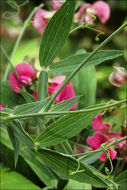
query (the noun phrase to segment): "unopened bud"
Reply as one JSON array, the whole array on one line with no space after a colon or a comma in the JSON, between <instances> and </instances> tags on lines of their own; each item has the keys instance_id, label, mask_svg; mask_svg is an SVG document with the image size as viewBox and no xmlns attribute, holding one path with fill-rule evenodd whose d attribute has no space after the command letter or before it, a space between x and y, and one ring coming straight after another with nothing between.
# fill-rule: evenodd
<instances>
[{"instance_id":1,"label":"unopened bud","mask_svg":"<svg viewBox=\"0 0 127 190\"><path fill-rule=\"evenodd\" d=\"M127 72L125 72L123 67L114 67L114 71L110 74L109 79L110 83L113 85L117 87L121 87L127 80Z\"/></svg>"}]
</instances>

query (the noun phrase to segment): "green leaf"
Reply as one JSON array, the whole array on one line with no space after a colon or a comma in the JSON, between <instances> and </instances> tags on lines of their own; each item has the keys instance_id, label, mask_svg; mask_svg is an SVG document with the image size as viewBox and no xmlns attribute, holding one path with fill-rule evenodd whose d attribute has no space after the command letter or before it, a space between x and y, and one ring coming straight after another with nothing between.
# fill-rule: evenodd
<instances>
[{"instance_id":1,"label":"green leaf","mask_svg":"<svg viewBox=\"0 0 127 190\"><path fill-rule=\"evenodd\" d=\"M19 121L20 120L14 120L12 123L11 121L11 125L13 129L14 135L25 145L32 149L34 149L34 142L32 138L26 133L21 124Z\"/></svg>"},{"instance_id":2,"label":"green leaf","mask_svg":"<svg viewBox=\"0 0 127 190\"><path fill-rule=\"evenodd\" d=\"M0 85L1 86L0 93L0 103L6 107L10 108L15 106L17 105L19 105L26 102L24 100L23 97L19 94L15 93L11 88L8 81L2 81Z\"/></svg>"},{"instance_id":3,"label":"green leaf","mask_svg":"<svg viewBox=\"0 0 127 190\"><path fill-rule=\"evenodd\" d=\"M38 100L41 100L48 97L48 73L45 71L41 71L39 77L38 87L37 92Z\"/></svg>"},{"instance_id":4,"label":"green leaf","mask_svg":"<svg viewBox=\"0 0 127 190\"><path fill-rule=\"evenodd\" d=\"M48 99L47 97L46 99L44 99L40 101L33 102L20 105L21 106L16 106L14 110L12 111L13 115L20 115L24 114L35 113L39 112L46 103L47 103Z\"/></svg>"},{"instance_id":5,"label":"green leaf","mask_svg":"<svg viewBox=\"0 0 127 190\"><path fill-rule=\"evenodd\" d=\"M4 168L6 169L2 169L1 172L1 189L4 190L9 190L11 189L16 190L21 188L23 190L41 190L40 187L39 187L23 176L15 171L10 170L9 168Z\"/></svg>"},{"instance_id":6,"label":"green leaf","mask_svg":"<svg viewBox=\"0 0 127 190\"><path fill-rule=\"evenodd\" d=\"M78 67L81 63L85 61L85 60L88 56L91 53L86 53L82 54L79 54L68 57L57 62L51 65L50 64L49 71L54 72L68 72L72 71ZM102 63L105 61L111 60L123 55L124 55L124 52L120 50L102 50L95 54L87 63L86 63L84 67L90 66L94 66Z\"/></svg>"},{"instance_id":7,"label":"green leaf","mask_svg":"<svg viewBox=\"0 0 127 190\"><path fill-rule=\"evenodd\" d=\"M91 105L94 105L95 104L96 96L96 87L97 83L96 78L96 71L94 66L89 66L91 67L85 67L80 70L74 77L72 80L74 86L74 90L75 90L77 95L83 95L80 99L78 104L78 108L81 109Z\"/></svg>"},{"instance_id":8,"label":"green leaf","mask_svg":"<svg viewBox=\"0 0 127 190\"><path fill-rule=\"evenodd\" d=\"M99 113L99 111L95 111L91 113L88 113L78 114L63 116L63 117L59 119L48 127L44 132L40 134L37 140L37 143L38 141L40 147L43 146L49 146L58 144L65 141L70 138L78 134L81 130L85 128L91 123L93 118Z\"/></svg>"},{"instance_id":9,"label":"green leaf","mask_svg":"<svg viewBox=\"0 0 127 190\"><path fill-rule=\"evenodd\" d=\"M92 188L91 184L82 183L74 180L70 179L68 183L64 188L64 190L92 190Z\"/></svg>"},{"instance_id":10,"label":"green leaf","mask_svg":"<svg viewBox=\"0 0 127 190\"><path fill-rule=\"evenodd\" d=\"M20 92L24 98L26 102L36 102L36 100L32 95L25 91L21 89L19 89Z\"/></svg>"},{"instance_id":11,"label":"green leaf","mask_svg":"<svg viewBox=\"0 0 127 190\"><path fill-rule=\"evenodd\" d=\"M86 164L90 164L94 162L99 158L102 153L102 151L98 152L94 151L90 152L89 152L84 156L81 157L77 160L82 160L82 162Z\"/></svg>"},{"instance_id":12,"label":"green leaf","mask_svg":"<svg viewBox=\"0 0 127 190\"><path fill-rule=\"evenodd\" d=\"M72 98L59 102L61 103L59 103L55 104L50 110L50 112L51 112L66 111L71 109L73 105L77 102L78 102L78 101L80 97L81 96L77 96Z\"/></svg>"},{"instance_id":13,"label":"green leaf","mask_svg":"<svg viewBox=\"0 0 127 190\"><path fill-rule=\"evenodd\" d=\"M14 150L14 154L15 168L18 160L19 147L19 143L18 140L14 134L12 126L9 124L8 123L7 129L9 136L13 146Z\"/></svg>"},{"instance_id":14,"label":"green leaf","mask_svg":"<svg viewBox=\"0 0 127 190\"><path fill-rule=\"evenodd\" d=\"M51 19L47 25L45 29L44 33L42 37L39 54L40 65L43 67L47 67L48 65L52 63L53 59L55 58L62 48L69 34L70 28L71 28L72 20L74 12L75 4L75 0L66 0L66 1L58 10Z\"/></svg>"},{"instance_id":15,"label":"green leaf","mask_svg":"<svg viewBox=\"0 0 127 190\"><path fill-rule=\"evenodd\" d=\"M118 185L118 190L125 190L127 187L127 170L124 171L117 176L114 180L119 186Z\"/></svg>"},{"instance_id":16,"label":"green leaf","mask_svg":"<svg viewBox=\"0 0 127 190\"><path fill-rule=\"evenodd\" d=\"M21 148L20 146L19 155L22 156L27 163L32 169L40 179L45 185L53 187L57 183L57 179L56 174L54 174L46 165L45 167L45 163L43 163L42 159L40 159L36 156L35 152L31 150L26 147L25 148L23 147ZM0 142L9 148L9 149L13 149L12 146L12 145L6 130L5 128L0 127L0 133L1 135Z\"/></svg>"},{"instance_id":17,"label":"green leaf","mask_svg":"<svg viewBox=\"0 0 127 190\"><path fill-rule=\"evenodd\" d=\"M69 173L74 172L77 170L78 166L78 162L77 160L59 153L46 149L39 149L36 153L43 161L44 163L50 167L55 171L61 175L63 177L67 179L72 179L78 181L82 183L86 183L99 186L102 187L107 187L109 183L105 182L104 178L96 176L88 166L82 163L80 163L79 172L78 172L75 174L71 174Z\"/></svg>"}]
</instances>

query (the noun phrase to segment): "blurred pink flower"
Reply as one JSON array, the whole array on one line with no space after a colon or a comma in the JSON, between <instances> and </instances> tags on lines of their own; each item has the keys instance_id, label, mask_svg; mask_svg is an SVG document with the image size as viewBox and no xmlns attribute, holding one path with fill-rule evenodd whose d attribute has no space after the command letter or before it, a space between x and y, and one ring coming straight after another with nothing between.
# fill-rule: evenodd
<instances>
[{"instance_id":1,"label":"blurred pink flower","mask_svg":"<svg viewBox=\"0 0 127 190\"><path fill-rule=\"evenodd\" d=\"M73 86L71 82L69 82L60 93L57 97L56 100L57 103L62 101L65 100L69 99L76 96L74 91ZM54 92L56 93L62 85L64 80L65 80L66 77L64 76L58 76L53 79L51 79L50 84L48 90L49 91L49 95L50 95ZM77 103L76 103L72 106L71 110L73 110L77 107Z\"/></svg>"},{"instance_id":2,"label":"blurred pink flower","mask_svg":"<svg viewBox=\"0 0 127 190\"><path fill-rule=\"evenodd\" d=\"M110 83L113 85L117 87L121 87L127 80L127 72L125 72L123 67L114 67L114 71L110 74L109 79Z\"/></svg>"},{"instance_id":3,"label":"blurred pink flower","mask_svg":"<svg viewBox=\"0 0 127 190\"><path fill-rule=\"evenodd\" d=\"M64 0L52 0L53 9L56 11L60 8L60 6L66 1Z\"/></svg>"},{"instance_id":4,"label":"blurred pink flower","mask_svg":"<svg viewBox=\"0 0 127 190\"><path fill-rule=\"evenodd\" d=\"M110 125L108 124L104 124L101 113L97 115L92 121L92 126L95 131L102 131L106 130L110 128Z\"/></svg>"},{"instance_id":5,"label":"blurred pink flower","mask_svg":"<svg viewBox=\"0 0 127 190\"><path fill-rule=\"evenodd\" d=\"M88 137L86 141L87 141L87 144L91 146L92 150L94 150L98 149L101 145L102 144L108 141L109 139L107 136L100 132L95 132L94 136L90 137ZM110 147L108 150L110 154L111 159L114 160L117 154L117 153L116 151L111 149ZM106 154L104 151L99 158L99 160L103 161L102 162L106 160Z\"/></svg>"},{"instance_id":6,"label":"blurred pink flower","mask_svg":"<svg viewBox=\"0 0 127 190\"><path fill-rule=\"evenodd\" d=\"M33 25L39 32L41 34L43 34L45 28L51 17L53 16L54 12L48 11L40 8L40 9L37 10L34 16Z\"/></svg>"},{"instance_id":7,"label":"blurred pink flower","mask_svg":"<svg viewBox=\"0 0 127 190\"><path fill-rule=\"evenodd\" d=\"M83 4L79 10L75 15L75 19L74 20L80 24L84 21L87 23L85 24L89 24L90 22L94 23L94 19L92 18L93 14L94 16L97 15L101 21L102 23L106 23L108 20L110 16L110 7L106 2L102 1L98 1L93 4L87 3Z\"/></svg>"},{"instance_id":8,"label":"blurred pink flower","mask_svg":"<svg viewBox=\"0 0 127 190\"><path fill-rule=\"evenodd\" d=\"M96 12L96 14L100 19L102 23L106 23L108 20L110 16L110 6L108 5L109 4L103 1L98 1L94 3L93 6L93 7Z\"/></svg>"},{"instance_id":9,"label":"blurred pink flower","mask_svg":"<svg viewBox=\"0 0 127 190\"><path fill-rule=\"evenodd\" d=\"M37 100L38 100L37 95L37 91L36 91L31 95Z\"/></svg>"},{"instance_id":10,"label":"blurred pink flower","mask_svg":"<svg viewBox=\"0 0 127 190\"><path fill-rule=\"evenodd\" d=\"M4 109L5 108L1 103L0 106L0 110Z\"/></svg>"},{"instance_id":11,"label":"blurred pink flower","mask_svg":"<svg viewBox=\"0 0 127 190\"><path fill-rule=\"evenodd\" d=\"M24 86L28 85L32 81L32 77L33 79L35 75L35 72L32 66L26 63L21 63L17 65L16 65L15 69L18 75L18 79L16 76L14 72L11 72L9 75L9 81L10 85L14 92L15 91L16 93L20 93L20 90L19 92L18 88L21 89L22 89L21 84Z\"/></svg>"}]
</instances>

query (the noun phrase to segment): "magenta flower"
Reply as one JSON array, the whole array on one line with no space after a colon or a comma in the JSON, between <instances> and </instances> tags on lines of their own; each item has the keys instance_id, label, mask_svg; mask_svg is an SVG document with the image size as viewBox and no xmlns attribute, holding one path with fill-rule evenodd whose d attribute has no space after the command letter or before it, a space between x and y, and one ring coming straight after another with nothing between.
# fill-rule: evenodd
<instances>
[{"instance_id":1,"label":"magenta flower","mask_svg":"<svg viewBox=\"0 0 127 190\"><path fill-rule=\"evenodd\" d=\"M110 125L108 124L104 124L101 114L101 113L97 115L92 121L92 126L95 131L102 131L106 130L110 128Z\"/></svg>"},{"instance_id":2,"label":"magenta flower","mask_svg":"<svg viewBox=\"0 0 127 190\"><path fill-rule=\"evenodd\" d=\"M0 106L0 110L4 109L5 108L1 103Z\"/></svg>"},{"instance_id":3,"label":"magenta flower","mask_svg":"<svg viewBox=\"0 0 127 190\"><path fill-rule=\"evenodd\" d=\"M91 146L92 150L94 150L98 149L101 145L102 144L108 141L109 139L108 137L100 132L95 132L94 136L90 137L88 137L86 141L87 141L87 144ZM116 151L111 149L110 147L108 150L110 154L110 158L113 160L114 160L117 154L117 153ZM104 151L99 158L99 160L103 161L102 162L106 160L106 154Z\"/></svg>"},{"instance_id":4,"label":"magenta flower","mask_svg":"<svg viewBox=\"0 0 127 190\"><path fill-rule=\"evenodd\" d=\"M43 34L44 31L46 26L50 19L53 15L53 12L45 10L40 8L40 9L37 10L34 16L33 25L39 32L41 34Z\"/></svg>"},{"instance_id":5,"label":"magenta flower","mask_svg":"<svg viewBox=\"0 0 127 190\"><path fill-rule=\"evenodd\" d=\"M86 3L82 5L78 12L75 15L75 22L78 22L80 24L84 21L87 23L85 24L89 24L90 22L94 23L94 19L91 17L94 15L98 16L102 23L106 23L108 20L110 16L110 8L108 4L106 2L102 1L98 1L93 4Z\"/></svg>"},{"instance_id":6,"label":"magenta flower","mask_svg":"<svg viewBox=\"0 0 127 190\"><path fill-rule=\"evenodd\" d=\"M60 93L57 97L56 100L57 103L62 101L65 100L69 99L76 96L74 91L73 86L71 82L70 81ZM49 95L52 95L53 91L54 92L56 93L62 85L64 80L65 80L66 77L64 76L58 76L53 79L51 79L48 90L49 91ZM76 103L72 106L71 110L73 110L77 107L77 103Z\"/></svg>"},{"instance_id":7,"label":"magenta flower","mask_svg":"<svg viewBox=\"0 0 127 190\"><path fill-rule=\"evenodd\" d=\"M56 11L60 8L60 6L66 1L64 0L52 0L53 9Z\"/></svg>"},{"instance_id":8,"label":"magenta flower","mask_svg":"<svg viewBox=\"0 0 127 190\"><path fill-rule=\"evenodd\" d=\"M14 91L17 93L21 93L20 92L17 88L22 89L21 84L24 86L25 86L31 83L32 80L35 76L35 72L32 66L26 63L21 63L17 65L16 65L15 69L18 75L18 79L16 76L14 72L11 72L9 76L9 82L12 89Z\"/></svg>"},{"instance_id":9,"label":"magenta flower","mask_svg":"<svg viewBox=\"0 0 127 190\"><path fill-rule=\"evenodd\" d=\"M113 85L117 87L121 87L127 80L127 72L125 72L123 67L114 67L114 71L110 74L109 79L110 83Z\"/></svg>"},{"instance_id":10,"label":"magenta flower","mask_svg":"<svg viewBox=\"0 0 127 190\"><path fill-rule=\"evenodd\" d=\"M38 100L37 95L37 91L36 91L31 95L37 100Z\"/></svg>"}]
</instances>

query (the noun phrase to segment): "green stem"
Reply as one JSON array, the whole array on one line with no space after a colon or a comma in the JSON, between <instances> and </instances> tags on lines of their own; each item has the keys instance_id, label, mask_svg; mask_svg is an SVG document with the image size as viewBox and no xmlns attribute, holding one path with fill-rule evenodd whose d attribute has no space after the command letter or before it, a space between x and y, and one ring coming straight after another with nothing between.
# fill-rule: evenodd
<instances>
[{"instance_id":1,"label":"green stem","mask_svg":"<svg viewBox=\"0 0 127 190\"><path fill-rule=\"evenodd\" d=\"M17 78L17 79L19 82L22 88L22 89L26 91L25 88L21 82L18 77L18 74L14 67L12 62L6 52L2 45L0 45L0 47L2 51L9 63Z\"/></svg>"},{"instance_id":2,"label":"green stem","mask_svg":"<svg viewBox=\"0 0 127 190\"><path fill-rule=\"evenodd\" d=\"M90 108L84 110L70 111L54 112L45 112L37 113L21 115L12 115L13 113L13 111L9 118L6 119L15 119L20 118L35 117L47 116L56 115L60 115L58 116L62 115L66 115L71 114L69 115L78 114L85 113L86 111L86 113L90 112L97 111L109 108L115 106L117 106L121 104L126 102L127 101L126 99L112 104L107 105L107 104L104 106L96 107L92 108L88 109ZM4 113L4 110L3 111Z\"/></svg>"},{"instance_id":3,"label":"green stem","mask_svg":"<svg viewBox=\"0 0 127 190\"><path fill-rule=\"evenodd\" d=\"M2 51L9 63L17 78L18 78L18 74L15 69L12 62L11 61L5 50L1 44L0 47Z\"/></svg>"},{"instance_id":4,"label":"green stem","mask_svg":"<svg viewBox=\"0 0 127 190\"><path fill-rule=\"evenodd\" d=\"M16 41L15 45L11 54L10 59L12 60L13 57L18 47L20 42L25 30L26 30L27 26L30 21L32 17L39 8L43 7L43 4L39 5L39 6L34 8L32 12L30 14L26 21L25 21L19 36L18 37ZM11 65L8 65L5 72L3 80L6 80L9 72L10 66Z\"/></svg>"},{"instance_id":5,"label":"green stem","mask_svg":"<svg viewBox=\"0 0 127 190\"><path fill-rule=\"evenodd\" d=\"M61 87L54 95L50 101L45 108L45 110L43 111L47 111L55 100L58 95L64 88L68 83L77 73L86 63L87 62L103 47L115 36L123 30L127 25L127 23L124 24L120 27L105 40L92 52L90 54L78 67L74 70L68 78L64 81L62 86Z\"/></svg>"}]
</instances>

